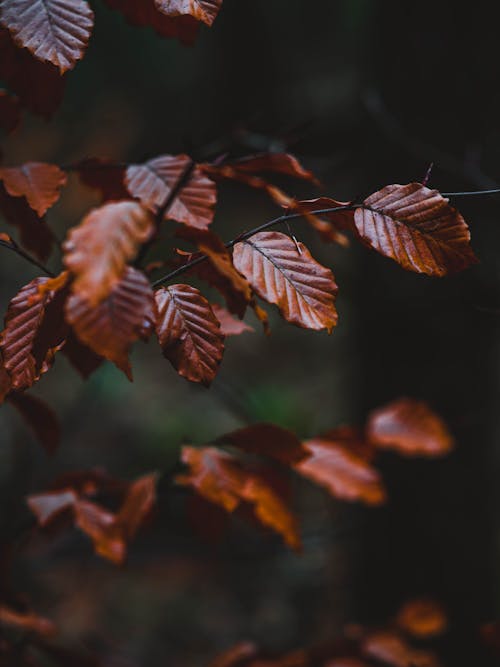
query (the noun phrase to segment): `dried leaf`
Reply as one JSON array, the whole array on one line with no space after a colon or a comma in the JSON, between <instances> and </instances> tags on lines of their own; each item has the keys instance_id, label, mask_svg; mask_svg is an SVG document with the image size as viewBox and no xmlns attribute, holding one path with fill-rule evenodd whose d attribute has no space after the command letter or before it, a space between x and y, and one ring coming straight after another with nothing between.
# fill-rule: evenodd
<instances>
[{"instance_id":1,"label":"dried leaf","mask_svg":"<svg viewBox=\"0 0 500 667\"><path fill-rule=\"evenodd\" d=\"M348 245L348 238L341 232L354 230L354 210L341 210L333 212L323 213L317 213L317 211L323 211L327 209L350 206L350 202L344 202L325 197L321 197L315 199L298 201L293 204L293 210L302 213L311 226L318 232L322 240L327 243L337 243L344 246Z\"/></svg>"},{"instance_id":2,"label":"dried leaf","mask_svg":"<svg viewBox=\"0 0 500 667\"><path fill-rule=\"evenodd\" d=\"M122 278L105 299L97 306L93 306L78 294L72 294L66 304L66 316L78 339L95 353L113 362L132 380L131 370L128 358L130 346L141 337L144 321L148 318L153 319L153 295L150 284L144 274L128 266Z\"/></svg>"},{"instance_id":3,"label":"dried leaf","mask_svg":"<svg viewBox=\"0 0 500 667\"><path fill-rule=\"evenodd\" d=\"M87 158L72 165L72 169L77 172L83 184L91 188L99 190L103 201L115 201L127 199L129 195L124 183L125 175L125 165L120 165L110 160L99 158Z\"/></svg>"},{"instance_id":4,"label":"dried leaf","mask_svg":"<svg viewBox=\"0 0 500 667\"><path fill-rule=\"evenodd\" d=\"M430 599L417 599L406 603L401 609L397 616L397 623L400 629L418 639L431 638L442 634L446 631L448 623L446 614L442 606L434 600Z\"/></svg>"},{"instance_id":5,"label":"dried leaf","mask_svg":"<svg viewBox=\"0 0 500 667\"><path fill-rule=\"evenodd\" d=\"M4 365L3 359L0 354L0 405L3 403L11 388L11 379Z\"/></svg>"},{"instance_id":6,"label":"dried leaf","mask_svg":"<svg viewBox=\"0 0 500 667\"><path fill-rule=\"evenodd\" d=\"M118 285L123 276L127 262L134 258L139 248L150 236L154 227L154 221L152 215L138 203L130 202L119 202L106 204L91 211L83 220L79 226L71 230L63 246L65 253L64 260L67 267L74 276L72 288L81 301L85 301L91 306L95 306L109 295Z\"/></svg>"},{"instance_id":7,"label":"dried leaf","mask_svg":"<svg viewBox=\"0 0 500 667\"><path fill-rule=\"evenodd\" d=\"M367 430L368 437L376 446L386 449L392 449L405 456L420 456L435 457L447 454L453 448L453 439L444 422L431 410L426 403L407 398L402 398L372 412L368 419Z\"/></svg>"},{"instance_id":8,"label":"dried leaf","mask_svg":"<svg viewBox=\"0 0 500 667\"><path fill-rule=\"evenodd\" d=\"M32 209L42 218L50 207L58 201L61 188L65 186L67 179L66 175L58 166L46 163L29 162L18 167L0 168L0 179L9 195L15 197L24 197Z\"/></svg>"},{"instance_id":9,"label":"dried leaf","mask_svg":"<svg viewBox=\"0 0 500 667\"><path fill-rule=\"evenodd\" d=\"M390 631L379 631L371 634L363 641L362 647L362 651L365 656L374 659L392 667L439 667L439 662L433 652L414 649L395 633Z\"/></svg>"},{"instance_id":10,"label":"dried leaf","mask_svg":"<svg viewBox=\"0 0 500 667\"><path fill-rule=\"evenodd\" d=\"M176 477L179 483L190 486L206 499L222 507L228 512L232 512L238 508L242 502L250 504L253 508L256 518L264 525L281 534L286 543L293 549L300 549L300 540L295 518L288 509L280 497L264 478L255 472L246 470L236 458L212 447L197 448L186 446L182 450L182 462L189 466L189 473Z\"/></svg>"},{"instance_id":11,"label":"dried leaf","mask_svg":"<svg viewBox=\"0 0 500 667\"><path fill-rule=\"evenodd\" d=\"M57 634L57 630L55 624L51 621L43 617L37 615L32 612L20 612L4 605L0 605L0 624L9 626L18 630L22 630L26 632L33 633L44 638L51 638Z\"/></svg>"},{"instance_id":12,"label":"dried leaf","mask_svg":"<svg viewBox=\"0 0 500 667\"><path fill-rule=\"evenodd\" d=\"M159 11L166 15L171 17L186 16L190 16L197 20L202 22L211 27L221 8L223 0L155 0L155 4Z\"/></svg>"},{"instance_id":13,"label":"dried leaf","mask_svg":"<svg viewBox=\"0 0 500 667\"><path fill-rule=\"evenodd\" d=\"M221 333L225 336L239 335L246 332L254 332L253 328L240 319L235 318L230 312L218 304L210 304L213 312L220 324Z\"/></svg>"},{"instance_id":14,"label":"dried leaf","mask_svg":"<svg viewBox=\"0 0 500 667\"><path fill-rule=\"evenodd\" d=\"M49 454L53 454L58 448L60 441L60 428L59 423L55 414L47 404L38 398L25 393L21 394L13 393L7 399L19 412L44 448Z\"/></svg>"},{"instance_id":15,"label":"dried leaf","mask_svg":"<svg viewBox=\"0 0 500 667\"><path fill-rule=\"evenodd\" d=\"M87 346L79 341L71 330L66 339L62 352L68 359L72 365L84 379L87 379L93 372L99 368L103 361L103 357L95 353Z\"/></svg>"},{"instance_id":16,"label":"dried leaf","mask_svg":"<svg viewBox=\"0 0 500 667\"><path fill-rule=\"evenodd\" d=\"M477 262L470 245L470 234L467 225L462 217L438 191L430 189L418 183L413 183L406 185L389 185L364 200L363 207L355 210L355 224L360 237L366 244L385 256L397 261L404 269L439 277L462 270Z\"/></svg>"},{"instance_id":17,"label":"dried leaf","mask_svg":"<svg viewBox=\"0 0 500 667\"><path fill-rule=\"evenodd\" d=\"M17 45L28 50L39 60L49 62L58 68L61 74L73 68L78 60L82 59L88 43L93 26L94 15L86 0L4 0L0 5L0 23L8 29Z\"/></svg>"},{"instance_id":18,"label":"dried leaf","mask_svg":"<svg viewBox=\"0 0 500 667\"><path fill-rule=\"evenodd\" d=\"M7 132L13 131L18 125L20 121L21 115L20 102L18 97L1 88L0 90L0 126Z\"/></svg>"},{"instance_id":19,"label":"dried leaf","mask_svg":"<svg viewBox=\"0 0 500 667\"><path fill-rule=\"evenodd\" d=\"M331 332L337 322L337 314L334 303L337 291L332 272L314 260L305 246L298 242L298 248L290 237L279 232L269 231L259 233L235 245L233 257L235 267L246 277L259 296L268 302L276 304L286 320L301 327L318 330L325 329Z\"/></svg>"},{"instance_id":20,"label":"dried leaf","mask_svg":"<svg viewBox=\"0 0 500 667\"><path fill-rule=\"evenodd\" d=\"M304 168L296 157L287 153L277 153L269 152L249 156L236 160L230 162L229 165L238 172L253 174L257 174L263 172L270 172L282 174L309 181L315 184L319 184L318 180L312 172Z\"/></svg>"},{"instance_id":21,"label":"dried leaf","mask_svg":"<svg viewBox=\"0 0 500 667\"><path fill-rule=\"evenodd\" d=\"M286 465L298 463L309 456L308 450L292 432L288 430L270 423L258 423L226 434L217 440L217 442L230 444L244 451L251 453L269 457L277 460Z\"/></svg>"},{"instance_id":22,"label":"dried leaf","mask_svg":"<svg viewBox=\"0 0 500 667\"><path fill-rule=\"evenodd\" d=\"M165 357L169 359L180 375L193 382L199 382L207 386L214 380L224 351L224 338L220 330L220 326L208 302L197 289L188 285L177 284L158 289L155 293L156 306L158 311L158 318L156 327L157 335Z\"/></svg>"},{"instance_id":23,"label":"dried leaf","mask_svg":"<svg viewBox=\"0 0 500 667\"><path fill-rule=\"evenodd\" d=\"M168 201L175 191L179 190L170 205L165 212L165 219L171 219L195 228L206 229L213 219L217 195L215 183L206 176L192 161L187 155L172 156L164 155L142 164L129 166L126 171L125 178L125 184L130 195L138 200L155 214Z\"/></svg>"},{"instance_id":24,"label":"dried leaf","mask_svg":"<svg viewBox=\"0 0 500 667\"><path fill-rule=\"evenodd\" d=\"M304 446L310 452L310 456L296 465L295 469L302 475L325 488L335 497L349 501L360 501L370 505L379 505L385 502L386 495L380 474L360 453L360 444L356 433L346 427L330 432L325 436L305 441Z\"/></svg>"}]
</instances>

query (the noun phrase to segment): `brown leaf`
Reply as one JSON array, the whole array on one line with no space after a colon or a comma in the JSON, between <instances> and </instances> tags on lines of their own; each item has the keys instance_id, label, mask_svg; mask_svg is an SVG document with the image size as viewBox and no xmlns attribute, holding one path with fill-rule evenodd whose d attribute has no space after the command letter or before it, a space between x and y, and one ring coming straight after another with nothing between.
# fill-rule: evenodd
<instances>
[{"instance_id":1,"label":"brown leaf","mask_svg":"<svg viewBox=\"0 0 500 667\"><path fill-rule=\"evenodd\" d=\"M355 224L360 237L366 244L385 256L397 261L404 269L439 277L462 270L477 262L476 258L470 246L470 234L467 225L462 217L438 191L430 189L417 182L406 185L389 185L364 200L363 207L355 210Z\"/></svg>"},{"instance_id":2,"label":"brown leaf","mask_svg":"<svg viewBox=\"0 0 500 667\"><path fill-rule=\"evenodd\" d=\"M109 160L100 158L87 158L72 165L72 169L77 172L82 183L88 187L99 190L103 201L114 201L127 199L129 195L124 183L125 175L125 166Z\"/></svg>"},{"instance_id":3,"label":"brown leaf","mask_svg":"<svg viewBox=\"0 0 500 667\"><path fill-rule=\"evenodd\" d=\"M71 330L67 337L61 352L66 356L72 365L85 380L103 363L103 357L95 353L87 346L82 343L77 339Z\"/></svg>"},{"instance_id":4,"label":"brown leaf","mask_svg":"<svg viewBox=\"0 0 500 667\"><path fill-rule=\"evenodd\" d=\"M155 0L155 4L160 12L170 17L189 16L210 26L212 25L218 14L222 5L223 0Z\"/></svg>"},{"instance_id":5,"label":"brown leaf","mask_svg":"<svg viewBox=\"0 0 500 667\"><path fill-rule=\"evenodd\" d=\"M7 132L13 131L18 125L20 121L21 115L20 102L18 97L1 88L0 90L0 126Z\"/></svg>"},{"instance_id":6,"label":"brown leaf","mask_svg":"<svg viewBox=\"0 0 500 667\"><path fill-rule=\"evenodd\" d=\"M53 454L57 450L60 440L60 428L59 423L55 414L47 404L38 398L25 393L20 394L12 393L7 399L19 412L44 448L49 454Z\"/></svg>"},{"instance_id":7,"label":"brown leaf","mask_svg":"<svg viewBox=\"0 0 500 667\"><path fill-rule=\"evenodd\" d=\"M178 284L156 290L155 295L158 318L156 327L157 335L165 357L169 359L180 375L193 382L199 382L207 386L212 382L216 375L224 350L224 338L220 330L220 326L208 302L197 289L188 285Z\"/></svg>"},{"instance_id":8,"label":"brown leaf","mask_svg":"<svg viewBox=\"0 0 500 667\"><path fill-rule=\"evenodd\" d=\"M328 433L326 437L319 437L305 441L304 445L310 453L310 457L299 463L294 468L302 475L324 487L335 497L349 501L360 501L370 505L379 505L385 502L386 498L385 490L379 473L360 453L359 441L356 434L351 429L342 428Z\"/></svg>"},{"instance_id":9,"label":"brown leaf","mask_svg":"<svg viewBox=\"0 0 500 667\"><path fill-rule=\"evenodd\" d=\"M0 624L5 625L20 630L38 635L44 638L53 638L57 633L56 625L51 621L32 612L20 612L4 605L0 605Z\"/></svg>"},{"instance_id":10,"label":"brown leaf","mask_svg":"<svg viewBox=\"0 0 500 667\"><path fill-rule=\"evenodd\" d=\"M392 667L439 667L439 662L434 654L429 651L419 650L413 648L394 632L381 630L383 631L374 632L366 637L362 645L362 651L365 656L374 659Z\"/></svg>"},{"instance_id":11,"label":"brown leaf","mask_svg":"<svg viewBox=\"0 0 500 667\"><path fill-rule=\"evenodd\" d=\"M125 178L125 184L130 195L138 200L155 214L162 207L176 189L180 189L165 213L165 219L171 219L195 228L206 229L213 219L217 195L215 183L207 177L198 167L194 166L191 159L186 155L173 156L169 155L162 155L143 164L129 166L126 171Z\"/></svg>"},{"instance_id":12,"label":"brown leaf","mask_svg":"<svg viewBox=\"0 0 500 667\"><path fill-rule=\"evenodd\" d=\"M446 631L448 623L446 614L442 606L434 600L430 599L417 599L406 603L399 611L397 617L397 623L400 629L418 639L431 638L442 634Z\"/></svg>"},{"instance_id":13,"label":"brown leaf","mask_svg":"<svg viewBox=\"0 0 500 667\"><path fill-rule=\"evenodd\" d=\"M335 212L321 213L315 212L335 208L349 206L351 202L345 202L339 201L326 197L321 197L315 199L298 201L294 203L293 210L298 212L309 214L304 216L311 226L317 231L324 242L329 243L338 243L344 246L348 245L348 238L341 232L354 230L354 210L340 210Z\"/></svg>"},{"instance_id":14,"label":"brown leaf","mask_svg":"<svg viewBox=\"0 0 500 667\"><path fill-rule=\"evenodd\" d=\"M0 168L0 179L9 195L15 197L24 197L30 206L41 218L50 207L58 201L61 188L65 186L67 179L66 175L58 166L46 163L29 162L18 167Z\"/></svg>"},{"instance_id":15,"label":"brown leaf","mask_svg":"<svg viewBox=\"0 0 500 667\"><path fill-rule=\"evenodd\" d=\"M177 235L193 243L198 247L200 254L184 256L184 262L197 259L202 255L208 256L208 261L201 262L191 269L192 273L215 288L224 296L229 310L240 317L244 315L247 306L252 300L252 291L250 285L245 277L235 268L231 254L219 237L209 230L201 230L186 227L182 227L177 231Z\"/></svg>"},{"instance_id":16,"label":"brown leaf","mask_svg":"<svg viewBox=\"0 0 500 667\"><path fill-rule=\"evenodd\" d=\"M277 153L269 152L244 157L230 162L229 165L238 172L253 174L257 174L263 172L270 172L282 174L309 181L316 184L320 184L312 172L304 168L295 156L285 153Z\"/></svg>"},{"instance_id":17,"label":"brown leaf","mask_svg":"<svg viewBox=\"0 0 500 667\"><path fill-rule=\"evenodd\" d=\"M76 493L71 489L63 489L29 496L26 500L28 506L37 519L38 524L43 528L53 521L63 512L73 507L78 497Z\"/></svg>"},{"instance_id":18,"label":"brown leaf","mask_svg":"<svg viewBox=\"0 0 500 667\"><path fill-rule=\"evenodd\" d=\"M43 371L42 366L46 356L41 360L35 359L34 350L35 342L43 321L47 307L54 297L53 290L40 297L38 291L40 286L47 282L49 278L41 277L35 279L23 287L20 291L10 302L5 318L5 328L0 337L0 348L3 354L4 364L12 380L12 388L16 390L24 389L33 385Z\"/></svg>"},{"instance_id":19,"label":"brown leaf","mask_svg":"<svg viewBox=\"0 0 500 667\"><path fill-rule=\"evenodd\" d=\"M79 226L71 230L63 246L65 252L64 263L74 276L72 288L75 294L91 306L95 306L109 295L117 286L123 276L127 262L134 258L139 248L150 236L154 227L153 216L137 202L118 202L106 204L91 211L83 220Z\"/></svg>"},{"instance_id":20,"label":"brown leaf","mask_svg":"<svg viewBox=\"0 0 500 667\"><path fill-rule=\"evenodd\" d=\"M38 60L49 62L58 68L61 74L73 68L78 60L83 57L93 26L94 15L86 0L10 0L1 4L0 11L0 23L9 30L14 40L19 47L28 49Z\"/></svg>"},{"instance_id":21,"label":"brown leaf","mask_svg":"<svg viewBox=\"0 0 500 667\"><path fill-rule=\"evenodd\" d=\"M116 524L126 540L132 539L135 535L147 516L149 515L156 502L156 488L158 480L158 475L154 473L142 477L133 482L129 487L122 506L116 517Z\"/></svg>"},{"instance_id":22,"label":"brown leaf","mask_svg":"<svg viewBox=\"0 0 500 667\"><path fill-rule=\"evenodd\" d=\"M431 410L426 403L407 398L401 398L371 413L367 425L367 434L369 438L376 446L386 449L392 449L405 456L422 456L435 457L447 454L453 448L453 439L444 422Z\"/></svg>"},{"instance_id":23,"label":"brown leaf","mask_svg":"<svg viewBox=\"0 0 500 667\"><path fill-rule=\"evenodd\" d=\"M238 508L242 502L250 504L253 508L256 518L264 525L279 533L292 549L300 549L300 540L295 518L277 493L262 476L255 472L245 469L236 458L213 447L196 448L185 445L182 450L182 460L190 469L188 473L177 477L179 483L190 486L206 499L222 507L228 512L232 512Z\"/></svg>"},{"instance_id":24,"label":"brown leaf","mask_svg":"<svg viewBox=\"0 0 500 667\"><path fill-rule=\"evenodd\" d=\"M258 423L226 434L217 440L218 443L227 443L244 451L276 459L285 465L296 464L309 456L308 450L292 432L288 430L270 423Z\"/></svg>"},{"instance_id":25,"label":"brown leaf","mask_svg":"<svg viewBox=\"0 0 500 667\"><path fill-rule=\"evenodd\" d=\"M242 642L230 648L218 656L211 662L209 667L242 667L247 664L248 660L257 656L259 651L256 645L250 642Z\"/></svg>"},{"instance_id":26,"label":"brown leaf","mask_svg":"<svg viewBox=\"0 0 500 667\"><path fill-rule=\"evenodd\" d=\"M332 272L314 260L305 246L299 242L297 247L290 237L282 233L274 231L265 231L235 245L233 257L235 267L246 277L259 296L269 302L277 305L283 317L288 321L301 327L318 330L325 329L331 332L337 322L337 314L334 303L337 291Z\"/></svg>"},{"instance_id":27,"label":"brown leaf","mask_svg":"<svg viewBox=\"0 0 500 667\"><path fill-rule=\"evenodd\" d=\"M224 336L239 335L246 332L254 332L253 328L240 319L235 318L230 312L218 304L210 304L213 312L220 324L220 328L221 332Z\"/></svg>"},{"instance_id":28,"label":"brown leaf","mask_svg":"<svg viewBox=\"0 0 500 667\"><path fill-rule=\"evenodd\" d=\"M60 75L58 68L53 65L36 60L27 50L18 48L14 43L8 31L0 28L0 76L6 84L19 98L20 103L32 112L47 117L51 116L61 103L65 85L65 78Z\"/></svg>"},{"instance_id":29,"label":"brown leaf","mask_svg":"<svg viewBox=\"0 0 500 667\"><path fill-rule=\"evenodd\" d=\"M72 294L66 302L66 316L78 339L95 353L113 362L131 379L131 370L128 358L130 345L141 337L144 320L153 317L153 295L150 284L144 274L131 267L127 267L122 278L105 299L97 306L93 306L78 294Z\"/></svg>"}]
</instances>

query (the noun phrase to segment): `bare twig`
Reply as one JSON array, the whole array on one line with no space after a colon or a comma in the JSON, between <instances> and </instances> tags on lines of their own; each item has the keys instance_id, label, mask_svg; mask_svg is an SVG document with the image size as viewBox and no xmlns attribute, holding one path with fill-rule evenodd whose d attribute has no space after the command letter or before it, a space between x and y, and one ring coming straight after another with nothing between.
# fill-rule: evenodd
<instances>
[{"instance_id":1,"label":"bare twig","mask_svg":"<svg viewBox=\"0 0 500 667\"><path fill-rule=\"evenodd\" d=\"M0 246L4 247L14 252L21 257L44 272L44 274L50 277L54 277L55 275L53 272L40 262L34 257L21 248L16 242L12 240L8 241L0 240Z\"/></svg>"}]
</instances>

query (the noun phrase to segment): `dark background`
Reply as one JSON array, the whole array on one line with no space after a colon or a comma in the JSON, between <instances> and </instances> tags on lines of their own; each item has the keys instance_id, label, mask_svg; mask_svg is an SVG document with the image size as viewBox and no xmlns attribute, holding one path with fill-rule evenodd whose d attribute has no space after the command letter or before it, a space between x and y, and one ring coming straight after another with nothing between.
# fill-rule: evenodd
<instances>
[{"instance_id":1,"label":"dark background","mask_svg":"<svg viewBox=\"0 0 500 667\"><path fill-rule=\"evenodd\" d=\"M43 488L60 470L104 464L114 474L131 478L151 469L173 469L181 442L203 442L244 423L268 419L308 436L341 423L362 423L369 409L402 394L426 400L446 418L458 441L455 453L435 462L404 461L388 455L382 462L391 500L384 509L370 510L338 503L306 485L297 485L297 509L303 518L304 555L289 554L279 541L237 524L220 545L207 545L187 526L182 493L174 494L163 504L153 528L132 547L129 565L120 571L94 557L85 539L72 532L49 544L36 544L16 568L17 585L38 600L37 608L56 619L68 640L117 656L119 666L205 665L216 652L242 639L253 639L269 649L285 650L332 639L347 621L382 623L408 597L425 594L439 598L449 610L453 628L441 647L450 665L488 664L477 648L477 627L498 615L500 598L499 445L498 393L500 286L498 255L500 199L480 197L456 200L471 227L474 248L482 263L458 276L441 281L403 272L396 264L357 246L343 249L322 246L300 221L295 229L317 258L333 268L340 290L340 324L332 336L297 330L274 317L270 340L258 331L230 341L221 373L210 392L189 385L177 376L152 345L134 351L134 385L107 364L85 385L62 359L34 391L56 406L65 427L63 445L50 462L7 406L0 414L0 527L3 534L15 533L24 518L23 494ZM500 180L500 51L497 22L483 11L490 6L362 0L226 0L212 30L203 29L193 49L159 38L150 30L129 27L120 15L93 1L97 24L87 55L70 76L64 104L50 123L31 118L4 142L4 162L15 164L27 159L66 162L93 154L134 162L166 152L197 151L224 138L236 153L288 148L323 180L325 194L341 199L355 199L388 184L421 180L433 161L431 185L445 192L495 187ZM224 186L214 228L226 237L259 224L276 212L266 200L237 186ZM91 194L72 181L65 197L53 210L51 222L61 237L92 203ZM0 256L2 307L34 274L15 257ZM290 181L284 184L292 195L312 197L324 192Z\"/></svg>"}]
</instances>

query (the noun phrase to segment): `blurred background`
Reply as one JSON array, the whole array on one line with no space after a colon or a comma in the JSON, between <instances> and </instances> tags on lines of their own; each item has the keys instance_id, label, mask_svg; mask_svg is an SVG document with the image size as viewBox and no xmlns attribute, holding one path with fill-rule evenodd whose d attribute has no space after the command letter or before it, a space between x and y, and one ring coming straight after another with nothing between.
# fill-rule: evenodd
<instances>
[{"instance_id":1,"label":"blurred background","mask_svg":"<svg viewBox=\"0 0 500 667\"><path fill-rule=\"evenodd\" d=\"M458 441L454 454L441 461L415 462L387 455L382 462L391 502L380 510L339 503L306 483L297 484L295 504L303 525L304 555L292 555L276 538L236 523L219 544L206 543L187 523L183 491L172 492L162 504L153 526L132 545L128 565L120 570L93 556L91 546L76 531L34 546L15 566L16 585L36 600L36 608L59 623L67 640L96 649L122 667L201 666L232 643L249 638L270 649L287 650L332 639L346 622L381 623L404 601L416 595L436 596L448 609L453 627L441 646L450 665L489 664L477 654L477 627L498 615L500 603L500 446L499 442L500 197L456 200L470 227L479 265L453 278L438 280L403 272L396 264L356 245L346 249L323 246L301 221L293 229L318 260L333 268L339 288L339 324L332 336L299 330L272 316L272 337L266 338L249 315L256 332L230 339L220 374L210 391L187 384L166 361L159 363L156 343L135 346L133 385L108 363L84 384L63 357L33 391L54 406L63 423L63 447L49 460L8 405L0 413L0 535L16 534L26 517L23 495L45 488L60 471L104 465L112 474L130 479L150 470L173 471L181 443L203 443L245 423L269 420L307 437L343 423L362 424L369 410L401 394L425 400L445 417ZM280 183L291 195L310 198L323 193L342 200L360 198L387 184L421 180L434 161L430 184L444 192L496 187L500 182L500 49L495 22L469 6L366 0L226 0L213 29L203 29L193 49L159 38L149 29L129 27L120 14L95 1L96 27L87 55L70 76L63 105L50 123L30 117L2 143L5 164L36 160L66 163L92 155L136 162L164 153L196 152L228 139L234 154L286 149L298 156L325 183L322 190L288 180ZM260 195L233 184L221 186L214 229L227 239L274 216L275 208ZM61 238L98 199L73 179L61 200L49 214L49 223ZM0 255L0 297L3 312L13 294L36 274L16 256Z\"/></svg>"}]
</instances>

